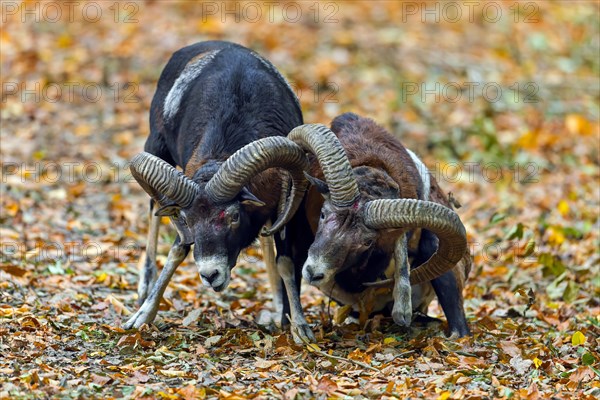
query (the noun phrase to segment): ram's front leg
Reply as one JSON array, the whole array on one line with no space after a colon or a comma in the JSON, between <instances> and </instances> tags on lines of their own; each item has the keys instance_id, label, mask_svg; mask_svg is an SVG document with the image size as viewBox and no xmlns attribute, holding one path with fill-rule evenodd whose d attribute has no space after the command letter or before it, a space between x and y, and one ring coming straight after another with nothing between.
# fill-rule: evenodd
<instances>
[{"instance_id":1,"label":"ram's front leg","mask_svg":"<svg viewBox=\"0 0 600 400\"><path fill-rule=\"evenodd\" d=\"M393 320L398 325L407 327L411 324L412 316L411 285L410 284L410 270L408 262L407 241L406 233L403 233L397 240L395 244L394 256L395 264L393 293L394 303L392 313Z\"/></svg>"},{"instance_id":2,"label":"ram's front leg","mask_svg":"<svg viewBox=\"0 0 600 400\"><path fill-rule=\"evenodd\" d=\"M141 306L148 296L156 280L157 273L156 258L157 253L158 233L160 221L160 216L154 216L155 200L150 200L149 218L150 224L147 241L146 252L145 258L142 265L140 266L138 282L138 304Z\"/></svg>"},{"instance_id":3,"label":"ram's front leg","mask_svg":"<svg viewBox=\"0 0 600 400\"><path fill-rule=\"evenodd\" d=\"M178 235L169 253L166 264L162 270L156 282L152 288L149 295L140 308L124 325L124 329L139 328L144 324L149 324L153 322L158 311L160 301L176 268L180 265L190 251L191 245L181 243Z\"/></svg>"},{"instance_id":4,"label":"ram's front leg","mask_svg":"<svg viewBox=\"0 0 600 400\"><path fill-rule=\"evenodd\" d=\"M277 269L284 283L289 303L291 316L291 331L295 342L302 345L305 341L314 342L315 338L313 333L305 318L299 295L299 282L296 281L296 273L294 263L290 257L285 255L277 257Z\"/></svg>"}]
</instances>

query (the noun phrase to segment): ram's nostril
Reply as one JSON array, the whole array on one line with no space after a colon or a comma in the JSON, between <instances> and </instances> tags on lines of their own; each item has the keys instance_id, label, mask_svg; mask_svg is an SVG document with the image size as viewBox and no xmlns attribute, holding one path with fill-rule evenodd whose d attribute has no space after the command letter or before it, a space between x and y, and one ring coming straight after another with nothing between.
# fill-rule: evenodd
<instances>
[{"instance_id":1,"label":"ram's nostril","mask_svg":"<svg viewBox=\"0 0 600 400\"><path fill-rule=\"evenodd\" d=\"M322 273L319 273L312 275L312 282L316 282L322 280L324 278L324 274Z\"/></svg>"},{"instance_id":2,"label":"ram's nostril","mask_svg":"<svg viewBox=\"0 0 600 400\"><path fill-rule=\"evenodd\" d=\"M206 274L207 273L202 273L201 276L210 284L212 284L215 279L219 276L219 271L217 270L213 270Z\"/></svg>"},{"instance_id":3,"label":"ram's nostril","mask_svg":"<svg viewBox=\"0 0 600 400\"><path fill-rule=\"evenodd\" d=\"M313 269L312 265L306 265L304 268L304 278L311 282L313 273Z\"/></svg>"}]
</instances>

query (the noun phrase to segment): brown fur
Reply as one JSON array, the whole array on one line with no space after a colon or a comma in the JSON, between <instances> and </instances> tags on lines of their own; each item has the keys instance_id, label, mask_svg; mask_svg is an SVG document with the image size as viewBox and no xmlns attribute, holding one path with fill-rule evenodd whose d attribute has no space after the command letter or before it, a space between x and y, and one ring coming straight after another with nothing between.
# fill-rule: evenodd
<instances>
[{"instance_id":1,"label":"brown fur","mask_svg":"<svg viewBox=\"0 0 600 400\"><path fill-rule=\"evenodd\" d=\"M379 198L420 198L424 188L420 175L411 157L400 141L371 119L363 118L350 114L344 114L333 121L332 128L345 150L353 170L361 195L361 201L367 201ZM323 198L313 186L307 196L306 211L313 233L317 230L320 211L323 205ZM471 256L468 249L465 256L452 270L461 294L471 268ZM430 176L429 200L452 209L450 201L438 184L434 177ZM379 235L377 246L392 253L396 234ZM324 180L322 171L316 159L311 159L311 174L319 179ZM421 230L416 228L413 233L410 248L416 251ZM423 284L423 289L432 293L433 289L429 284ZM426 304L418 305L425 310L429 303L426 299ZM463 308L463 299L460 295L460 307ZM424 297L431 299L430 294Z\"/></svg>"},{"instance_id":2,"label":"brown fur","mask_svg":"<svg viewBox=\"0 0 600 400\"><path fill-rule=\"evenodd\" d=\"M184 168L184 172L187 177L191 179L194 175L208 160L202 159L197 150L198 146L197 145L190 159Z\"/></svg>"},{"instance_id":3,"label":"brown fur","mask_svg":"<svg viewBox=\"0 0 600 400\"><path fill-rule=\"evenodd\" d=\"M410 156L402 144L382 127L371 119L362 118L345 125L332 123L332 130L337 136L345 150L353 170L362 166L383 171L392 179L383 182L383 178L379 176L378 182L389 186L394 185L398 193L398 198L417 198L422 189L422 184L416 167ZM320 213L323 203L323 198L313 186L308 191L306 206L306 212L312 231L316 233ZM371 193L372 188L376 186L373 175L364 179L357 179L361 196L370 199L374 199ZM316 157L310 156L311 175L324 181L324 176Z\"/></svg>"},{"instance_id":4,"label":"brown fur","mask_svg":"<svg viewBox=\"0 0 600 400\"><path fill-rule=\"evenodd\" d=\"M399 187L399 198L418 198L418 194L422 192L422 184L417 169L408 153L402 144L382 127L371 119L361 118L344 125L332 125L332 130L337 136L345 150L351 165L354 168L361 166L371 167L386 172ZM311 162L313 176L323 179L323 175L317 162Z\"/></svg>"},{"instance_id":5,"label":"brown fur","mask_svg":"<svg viewBox=\"0 0 600 400\"><path fill-rule=\"evenodd\" d=\"M250 192L254 194L262 201L267 204L266 205L265 209L272 210L277 208L281 190L282 176L278 170L271 168L253 177L249 185Z\"/></svg>"}]
</instances>

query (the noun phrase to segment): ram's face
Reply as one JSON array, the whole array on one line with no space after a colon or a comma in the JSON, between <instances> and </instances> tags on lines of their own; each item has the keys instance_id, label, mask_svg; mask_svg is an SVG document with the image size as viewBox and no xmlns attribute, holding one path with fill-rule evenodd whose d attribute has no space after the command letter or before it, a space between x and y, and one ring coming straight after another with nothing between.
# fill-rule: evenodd
<instances>
[{"instance_id":1,"label":"ram's face","mask_svg":"<svg viewBox=\"0 0 600 400\"><path fill-rule=\"evenodd\" d=\"M168 215L173 218L180 237L184 243L193 244L193 252L194 260L203 283L217 291L221 291L228 286L233 268L242 249L248 246L256 236L259 228L252 218L253 211L265 205L245 190L234 200L224 204L213 204L204 194L199 194L190 206L185 208L179 208L175 205L172 209L163 211L161 215Z\"/></svg>"},{"instance_id":2,"label":"ram's face","mask_svg":"<svg viewBox=\"0 0 600 400\"><path fill-rule=\"evenodd\" d=\"M257 208L265 205L249 193L244 191L234 200L225 204L213 204L199 197L185 213L186 222L194 238L193 256L202 281L205 285L210 286L216 291L220 291L228 286L233 268L242 249L248 246L258 234L259 227L252 217Z\"/></svg>"},{"instance_id":3,"label":"ram's face","mask_svg":"<svg viewBox=\"0 0 600 400\"><path fill-rule=\"evenodd\" d=\"M377 240L377 231L365 226L359 206L352 208L338 209L326 200L322 208L318 227L315 239L309 250L308 257L303 268L303 278L313 285L322 288L332 283L336 274L351 268L360 268L366 265Z\"/></svg>"}]
</instances>

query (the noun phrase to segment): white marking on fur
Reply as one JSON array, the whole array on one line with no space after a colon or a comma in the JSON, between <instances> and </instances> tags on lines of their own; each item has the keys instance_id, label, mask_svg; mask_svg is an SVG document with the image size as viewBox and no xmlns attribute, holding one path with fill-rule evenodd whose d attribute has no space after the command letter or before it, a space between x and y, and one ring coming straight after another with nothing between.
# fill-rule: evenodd
<instances>
[{"instance_id":1,"label":"white marking on fur","mask_svg":"<svg viewBox=\"0 0 600 400\"><path fill-rule=\"evenodd\" d=\"M303 279L312 285L319 288L327 286L331 281L332 283L335 276L333 272L329 267L329 263L321 257L315 257L309 254L309 255L303 267L302 271L302 275ZM307 267L311 265L313 276L320 273L324 275L324 278L317 283L311 283Z\"/></svg>"},{"instance_id":2,"label":"white marking on fur","mask_svg":"<svg viewBox=\"0 0 600 400\"><path fill-rule=\"evenodd\" d=\"M294 100L300 109L300 104L295 92L292 88L289 83L273 65L268 61L263 58L258 54L253 52L250 53L256 58L271 72L277 76L278 76L280 80L284 83L285 83L288 88L293 94Z\"/></svg>"},{"instance_id":3,"label":"white marking on fur","mask_svg":"<svg viewBox=\"0 0 600 400\"><path fill-rule=\"evenodd\" d=\"M199 76L204 68L208 65L221 50L216 50L207 52L193 58L185 67L171 88L165 100L163 112L165 120L168 120L174 116L179 109L182 98L189 86L191 82Z\"/></svg>"},{"instance_id":4,"label":"white marking on fur","mask_svg":"<svg viewBox=\"0 0 600 400\"><path fill-rule=\"evenodd\" d=\"M227 257L223 256L215 256L211 257L201 258L195 261L199 274L204 285L215 288L223 286L223 288L228 285L230 278L230 269L229 269ZM211 276L216 270L219 274L219 276L214 282L210 283L202 276L205 275Z\"/></svg>"},{"instance_id":5,"label":"white marking on fur","mask_svg":"<svg viewBox=\"0 0 600 400\"><path fill-rule=\"evenodd\" d=\"M413 161L420 175L423 185L423 197L419 200L428 200L430 192L430 174L428 169L415 153L408 149L407 150Z\"/></svg>"}]
</instances>

